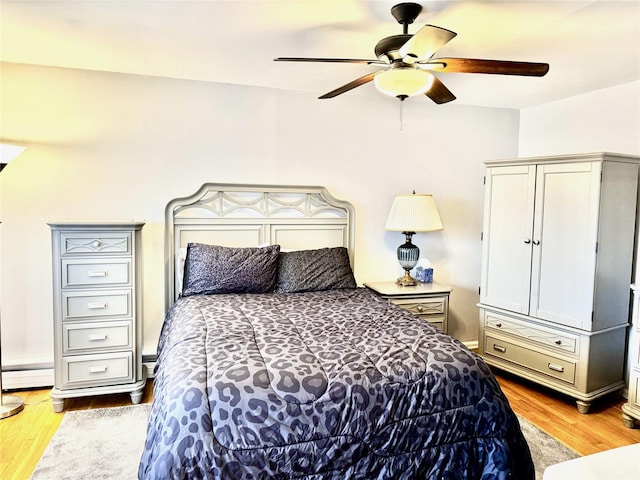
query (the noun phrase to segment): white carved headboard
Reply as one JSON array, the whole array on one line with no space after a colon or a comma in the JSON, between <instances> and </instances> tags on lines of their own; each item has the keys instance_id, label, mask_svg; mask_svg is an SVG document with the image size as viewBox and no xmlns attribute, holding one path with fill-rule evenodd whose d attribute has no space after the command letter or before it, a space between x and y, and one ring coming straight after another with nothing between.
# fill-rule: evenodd
<instances>
[{"instance_id":1,"label":"white carved headboard","mask_svg":"<svg viewBox=\"0 0 640 480\"><path fill-rule=\"evenodd\" d=\"M309 249L340 246L348 247L352 266L354 247L354 208L350 203L336 199L322 186L279 186L206 183L192 195L172 200L167 204L165 211L165 301L167 310L179 295L177 285L181 284L180 248L185 248L189 242L193 242L234 247L245 247L278 244L284 249Z\"/></svg>"}]
</instances>

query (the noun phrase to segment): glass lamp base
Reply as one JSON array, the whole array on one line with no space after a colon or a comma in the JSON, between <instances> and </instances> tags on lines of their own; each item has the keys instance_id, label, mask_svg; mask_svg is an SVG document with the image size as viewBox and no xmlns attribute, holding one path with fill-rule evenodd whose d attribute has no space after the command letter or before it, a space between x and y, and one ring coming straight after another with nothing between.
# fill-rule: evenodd
<instances>
[{"instance_id":1,"label":"glass lamp base","mask_svg":"<svg viewBox=\"0 0 640 480\"><path fill-rule=\"evenodd\" d=\"M417 285L417 283L415 279L409 274L409 271L405 271L405 272L404 276L400 277L396 280L396 284L400 286L413 286Z\"/></svg>"},{"instance_id":2,"label":"glass lamp base","mask_svg":"<svg viewBox=\"0 0 640 480\"><path fill-rule=\"evenodd\" d=\"M24 401L20 397L13 395L2 395L1 399L0 408L0 419L8 417L16 414L23 410L24 406Z\"/></svg>"}]
</instances>

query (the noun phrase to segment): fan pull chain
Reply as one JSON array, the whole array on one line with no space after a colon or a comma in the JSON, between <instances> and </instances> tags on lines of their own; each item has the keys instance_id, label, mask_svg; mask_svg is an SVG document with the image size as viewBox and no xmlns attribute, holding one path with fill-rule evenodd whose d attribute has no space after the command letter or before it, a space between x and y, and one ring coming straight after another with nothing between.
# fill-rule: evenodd
<instances>
[{"instance_id":1,"label":"fan pull chain","mask_svg":"<svg viewBox=\"0 0 640 480\"><path fill-rule=\"evenodd\" d=\"M404 130L403 129L403 107L404 103L402 100L400 103L399 119L400 123L400 131Z\"/></svg>"}]
</instances>

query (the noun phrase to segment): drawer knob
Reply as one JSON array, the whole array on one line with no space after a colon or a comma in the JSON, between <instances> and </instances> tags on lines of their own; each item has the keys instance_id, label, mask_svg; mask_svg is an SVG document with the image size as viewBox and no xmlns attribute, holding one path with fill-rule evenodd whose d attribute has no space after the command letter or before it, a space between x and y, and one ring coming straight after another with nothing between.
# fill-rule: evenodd
<instances>
[{"instance_id":1,"label":"drawer knob","mask_svg":"<svg viewBox=\"0 0 640 480\"><path fill-rule=\"evenodd\" d=\"M87 304L89 310L90 309L106 309L107 307L107 303L105 302L91 302Z\"/></svg>"},{"instance_id":2,"label":"drawer knob","mask_svg":"<svg viewBox=\"0 0 640 480\"><path fill-rule=\"evenodd\" d=\"M559 339L555 341L555 344L560 346L561 344L562 346L562 341Z\"/></svg>"},{"instance_id":3,"label":"drawer knob","mask_svg":"<svg viewBox=\"0 0 640 480\"><path fill-rule=\"evenodd\" d=\"M108 274L108 272L103 270L104 271L99 271L96 270L92 271L88 271L88 276L91 277L106 277Z\"/></svg>"},{"instance_id":4,"label":"drawer knob","mask_svg":"<svg viewBox=\"0 0 640 480\"><path fill-rule=\"evenodd\" d=\"M548 368L551 370L562 373L563 371L564 373L564 367L552 363L548 363Z\"/></svg>"},{"instance_id":5,"label":"drawer knob","mask_svg":"<svg viewBox=\"0 0 640 480\"><path fill-rule=\"evenodd\" d=\"M95 240L92 244L94 248L99 248L101 246L101 242L99 240Z\"/></svg>"},{"instance_id":6,"label":"drawer knob","mask_svg":"<svg viewBox=\"0 0 640 480\"><path fill-rule=\"evenodd\" d=\"M502 324L501 323L497 323L496 326L497 328L501 328L502 326Z\"/></svg>"},{"instance_id":7,"label":"drawer knob","mask_svg":"<svg viewBox=\"0 0 640 480\"><path fill-rule=\"evenodd\" d=\"M493 349L501 353L506 353L507 350L506 347L501 346L496 344L493 344Z\"/></svg>"},{"instance_id":8,"label":"drawer knob","mask_svg":"<svg viewBox=\"0 0 640 480\"><path fill-rule=\"evenodd\" d=\"M417 311L421 313L424 311L424 307L420 305L417 307Z\"/></svg>"}]
</instances>

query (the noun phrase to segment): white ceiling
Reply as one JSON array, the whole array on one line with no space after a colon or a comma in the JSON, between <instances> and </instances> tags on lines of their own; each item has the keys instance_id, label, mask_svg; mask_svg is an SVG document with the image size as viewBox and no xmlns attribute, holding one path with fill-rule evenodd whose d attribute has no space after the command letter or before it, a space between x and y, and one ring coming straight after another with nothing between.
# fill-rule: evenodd
<instances>
[{"instance_id":1,"label":"white ceiling","mask_svg":"<svg viewBox=\"0 0 640 480\"><path fill-rule=\"evenodd\" d=\"M0 57L2 61L257 86L308 92L316 97L376 69L367 65L272 62L278 56L374 58L373 49L379 38L402 33L402 28L389 13L396 1L330 0L257 0L253 1L183 0L40 0L0 0ZM454 103L507 108L523 108L640 79L640 0L531 0L523 1L422 1L423 11L409 31L414 34L426 22L455 31L458 35L435 56L443 56L543 62L550 63L550 72L542 78L450 73L437 75L458 98ZM378 102L381 96L370 83L333 99L320 101L337 103L346 95L366 95ZM431 101L421 97L409 101Z\"/></svg>"}]
</instances>

